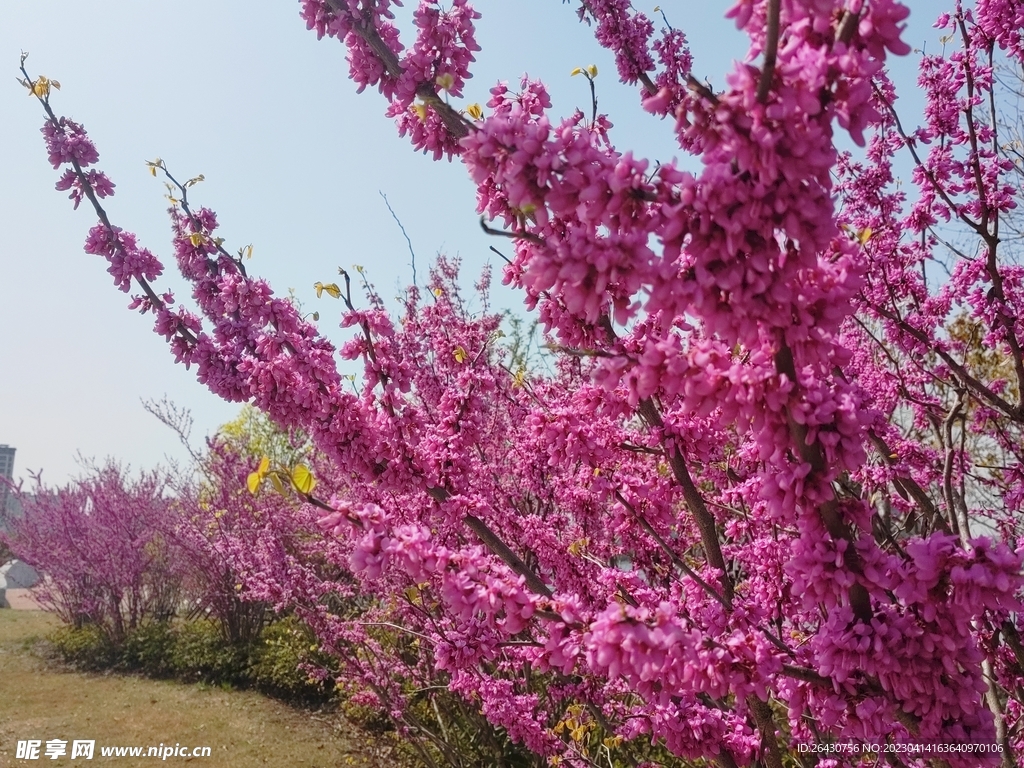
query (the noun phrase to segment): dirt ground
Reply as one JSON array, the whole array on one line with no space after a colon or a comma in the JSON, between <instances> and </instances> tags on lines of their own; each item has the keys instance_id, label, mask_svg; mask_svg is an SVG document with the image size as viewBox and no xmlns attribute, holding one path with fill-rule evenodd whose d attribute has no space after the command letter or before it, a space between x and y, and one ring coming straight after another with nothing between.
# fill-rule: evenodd
<instances>
[{"instance_id":1,"label":"dirt ground","mask_svg":"<svg viewBox=\"0 0 1024 768\"><path fill-rule=\"evenodd\" d=\"M101 746L138 746L179 745L211 747L211 757L168 757L168 763L221 768L246 768L253 766L341 767L374 768L395 765L390 746L375 744L335 715L298 710L251 691L237 691L113 674L95 674L67 671L34 652L43 636L60 625L56 618L43 611L0 609L0 767L41 765L54 766L107 764L153 766L160 758L102 757ZM17 740L41 740L40 761L16 759ZM93 760L69 759L73 739L96 740ZM55 739L66 740L68 754L55 760L44 755L46 741Z\"/></svg>"}]
</instances>

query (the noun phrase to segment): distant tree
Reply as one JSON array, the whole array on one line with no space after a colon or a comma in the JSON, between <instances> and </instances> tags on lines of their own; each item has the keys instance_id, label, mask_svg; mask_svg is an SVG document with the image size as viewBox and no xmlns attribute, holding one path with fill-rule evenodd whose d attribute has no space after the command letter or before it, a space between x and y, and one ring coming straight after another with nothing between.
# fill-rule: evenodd
<instances>
[{"instance_id":1,"label":"distant tree","mask_svg":"<svg viewBox=\"0 0 1024 768\"><path fill-rule=\"evenodd\" d=\"M44 578L37 591L39 601L65 621L78 627L88 623L101 627L112 641L118 642L144 621L165 618L175 612L183 575L172 543L175 521L166 478L160 471L143 472L135 476L115 462L90 469L83 477L59 488L46 487L37 477L29 492L19 493L24 512L0 538L17 557L35 567Z\"/></svg>"},{"instance_id":2,"label":"distant tree","mask_svg":"<svg viewBox=\"0 0 1024 768\"><path fill-rule=\"evenodd\" d=\"M223 426L209 442L205 453L196 455L199 471L178 485L175 503L180 518L175 533L187 568L185 588L191 615L205 614L219 622L226 639L235 642L253 641L273 613L273 606L279 611L292 607L281 601L271 601L255 586L266 561L279 562L302 560L305 551L294 541L297 522L311 513L300 509L298 501L283 493L254 494L247 488L249 477L262 463L289 477L292 469L309 460L310 448L306 437L281 431L260 412L245 406L238 418ZM306 522L312 527L317 514Z\"/></svg>"}]
</instances>

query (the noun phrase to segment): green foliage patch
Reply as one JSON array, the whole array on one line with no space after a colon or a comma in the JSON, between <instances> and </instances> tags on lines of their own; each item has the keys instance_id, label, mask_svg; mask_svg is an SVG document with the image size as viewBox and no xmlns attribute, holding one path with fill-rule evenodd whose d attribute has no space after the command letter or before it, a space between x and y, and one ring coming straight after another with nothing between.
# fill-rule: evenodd
<instances>
[{"instance_id":1,"label":"green foliage patch","mask_svg":"<svg viewBox=\"0 0 1024 768\"><path fill-rule=\"evenodd\" d=\"M128 669L140 672L148 676L160 678L172 676L174 672L172 657L177 639L177 635L168 622L154 622L139 627L129 633L121 649L121 665Z\"/></svg>"},{"instance_id":2,"label":"green foliage patch","mask_svg":"<svg viewBox=\"0 0 1024 768\"><path fill-rule=\"evenodd\" d=\"M248 683L248 674L250 646L245 644L233 644L225 639L218 625L205 619L186 623L178 628L170 655L170 665L176 677L187 682L203 682L213 684L226 684L243 686Z\"/></svg>"},{"instance_id":3,"label":"green foliage patch","mask_svg":"<svg viewBox=\"0 0 1024 768\"><path fill-rule=\"evenodd\" d=\"M254 687L269 695L291 702L323 704L336 696L334 677L337 668L328 655L319 650L313 632L295 617L286 617L267 626L256 641L246 643L226 640L217 622L205 620L191 621L175 626L168 622L150 622L128 632L123 642L116 645L99 626L88 624L79 628L65 626L50 634L49 639L57 653L66 663L85 670L122 669L157 678L173 677L182 681L233 687Z\"/></svg>"},{"instance_id":4,"label":"green foliage patch","mask_svg":"<svg viewBox=\"0 0 1024 768\"><path fill-rule=\"evenodd\" d=\"M253 649L250 668L250 677L253 684L262 691L279 698L313 703L328 701L334 694L334 673L336 666L328 656L319 650L315 636L309 628L295 617L288 617L267 627Z\"/></svg>"},{"instance_id":5,"label":"green foliage patch","mask_svg":"<svg viewBox=\"0 0 1024 768\"><path fill-rule=\"evenodd\" d=\"M100 626L87 624L80 627L65 626L52 633L49 638L58 653L64 661L78 668L88 670L98 670L114 666L119 658L119 651Z\"/></svg>"}]
</instances>

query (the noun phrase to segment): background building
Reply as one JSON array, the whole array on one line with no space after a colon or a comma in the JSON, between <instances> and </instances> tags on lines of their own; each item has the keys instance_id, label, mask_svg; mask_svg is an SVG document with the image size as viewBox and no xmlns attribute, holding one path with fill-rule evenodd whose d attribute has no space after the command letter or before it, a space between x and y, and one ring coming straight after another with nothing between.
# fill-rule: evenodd
<instances>
[{"instance_id":1,"label":"background building","mask_svg":"<svg viewBox=\"0 0 1024 768\"><path fill-rule=\"evenodd\" d=\"M0 532L4 527L4 518L10 516L16 516L20 514L20 505L17 498L10 492L6 481L13 481L14 460L16 449L5 444L0 444Z\"/></svg>"},{"instance_id":2,"label":"background building","mask_svg":"<svg viewBox=\"0 0 1024 768\"><path fill-rule=\"evenodd\" d=\"M0 475L9 480L13 478L14 456L15 458L16 448L4 444L0 444Z\"/></svg>"},{"instance_id":3,"label":"background building","mask_svg":"<svg viewBox=\"0 0 1024 768\"><path fill-rule=\"evenodd\" d=\"M0 444L0 512L7 509L8 487L4 480L11 481L13 480L14 461L16 449L5 444Z\"/></svg>"}]
</instances>

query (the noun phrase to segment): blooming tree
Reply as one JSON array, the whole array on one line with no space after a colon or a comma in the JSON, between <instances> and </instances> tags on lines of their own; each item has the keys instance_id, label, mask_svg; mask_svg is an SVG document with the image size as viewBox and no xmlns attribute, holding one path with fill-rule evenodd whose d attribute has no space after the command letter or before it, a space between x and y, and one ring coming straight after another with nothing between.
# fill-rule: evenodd
<instances>
[{"instance_id":1,"label":"blooming tree","mask_svg":"<svg viewBox=\"0 0 1024 768\"><path fill-rule=\"evenodd\" d=\"M270 615L267 602L250 594L266 581L266 563L283 566L296 560L311 565L317 557L308 531L302 534L302 521L315 510L295 510L295 503L281 494L251 494L246 486L254 462L274 460L277 466L292 466L309 451L303 438L293 439L276 429L264 416L246 407L237 419L221 427L203 454L193 453L196 472L181 475L176 487L174 536L185 577L185 612L191 615L205 615L217 621L227 641L244 643L256 639ZM147 406L188 444L191 417L166 402Z\"/></svg>"},{"instance_id":2,"label":"blooming tree","mask_svg":"<svg viewBox=\"0 0 1024 768\"><path fill-rule=\"evenodd\" d=\"M170 500L166 494L167 480L159 471L145 472L134 478L118 464L111 463L91 469L84 477L60 488L48 488L37 477L31 493L17 489L24 514L9 521L9 532L0 535L14 554L37 568L45 577L38 590L38 599L68 623L79 627L84 623L98 625L114 643L122 641L128 632L144 621L170 616L176 609L183 573L174 546L174 516Z\"/></svg>"},{"instance_id":3,"label":"blooming tree","mask_svg":"<svg viewBox=\"0 0 1024 768\"><path fill-rule=\"evenodd\" d=\"M391 622L425 645L450 686L540 759L574 765L639 764L651 743L681 758L779 766L808 745L845 747L818 764L874 764L886 748L900 764L1013 765L1023 744L1020 511L1024 500L1024 272L1001 227L1020 197L1020 166L1000 139L998 67L1024 66L1024 2L982 0L939 17L948 51L922 57L920 83L929 103L921 128L903 123L885 58L910 52L899 33L908 10L893 0L739 0L727 14L750 36L750 50L718 93L694 78L683 31L654 22L622 0L584 0L578 9L646 110L704 165L698 175L617 150L597 109L553 121L543 83L497 84L487 105L456 106L476 53L474 8L465 0L420 2L413 16L414 38L404 42L387 0L302 0L301 13L309 28L345 43L354 83L381 91L400 133L437 158L460 157L478 191L478 209L514 249L503 278L522 291L559 350L555 374L515 369L500 352L495 318L461 318L450 265L439 265L425 300L413 289L397 326L371 291L366 307L351 296L350 278L317 288L344 301L342 325L356 331L339 355L365 363L361 387L348 392L336 367L335 350L300 313L223 248L214 213L188 199L195 180L179 183L159 160L151 166L173 184L173 242L178 268L192 284L196 314L154 288L162 263L107 217L100 200L114 192L83 126L53 112L49 79L22 74L47 113L43 131L60 188L99 214L85 249L106 259L115 282L213 392L229 400L252 402L284 427L304 429L325 459L323 492L308 478L291 478L298 494L320 512L320 525L366 585L394 598ZM893 161L901 153L913 163L913 195L894 181ZM856 156L836 150L840 131L866 149Z\"/></svg>"}]
</instances>

